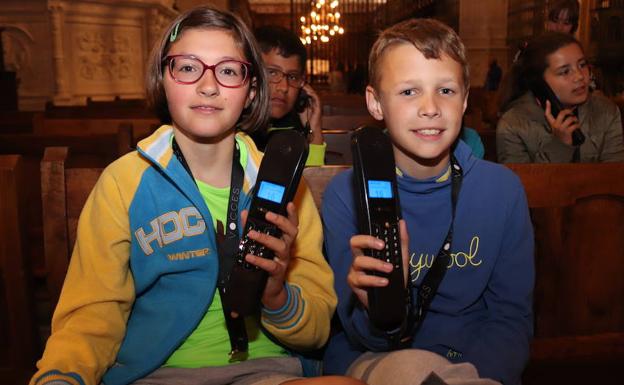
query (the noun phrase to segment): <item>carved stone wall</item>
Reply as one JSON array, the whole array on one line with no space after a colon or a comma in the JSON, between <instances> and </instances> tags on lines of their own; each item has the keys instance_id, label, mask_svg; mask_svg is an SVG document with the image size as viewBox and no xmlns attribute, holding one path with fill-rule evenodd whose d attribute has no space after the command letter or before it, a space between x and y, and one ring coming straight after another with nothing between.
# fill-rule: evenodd
<instances>
[{"instance_id":1,"label":"carved stone wall","mask_svg":"<svg viewBox=\"0 0 624 385\"><path fill-rule=\"evenodd\" d=\"M88 97L97 100L144 97L144 74L150 50L162 31L177 13L173 8L174 0L2 0L3 5L0 9L0 26L4 26L3 40L6 68L17 71L19 106L20 110L41 110L47 100L59 105L71 105L84 104Z\"/></svg>"}]
</instances>

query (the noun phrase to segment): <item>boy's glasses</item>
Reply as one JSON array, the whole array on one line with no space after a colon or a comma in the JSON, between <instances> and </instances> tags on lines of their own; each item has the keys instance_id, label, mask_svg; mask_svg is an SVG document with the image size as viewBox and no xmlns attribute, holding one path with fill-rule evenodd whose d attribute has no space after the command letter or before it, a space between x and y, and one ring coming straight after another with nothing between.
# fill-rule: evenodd
<instances>
[{"instance_id":1,"label":"boy's glasses","mask_svg":"<svg viewBox=\"0 0 624 385\"><path fill-rule=\"evenodd\" d=\"M281 82L284 77L286 77L287 83L290 86L294 88L300 88L305 84L305 80L301 74L295 73L286 73L276 68L268 67L267 70L268 78L269 82L273 83L277 83Z\"/></svg>"},{"instance_id":2,"label":"boy's glasses","mask_svg":"<svg viewBox=\"0 0 624 385\"><path fill-rule=\"evenodd\" d=\"M224 87L231 88L237 88L243 86L248 80L251 69L251 64L246 62L235 60L225 60L213 65L207 65L197 58L191 55L172 55L166 57L162 63L167 64L171 77L178 83L188 85L193 84L200 80L208 68L212 71L218 84Z\"/></svg>"}]
</instances>

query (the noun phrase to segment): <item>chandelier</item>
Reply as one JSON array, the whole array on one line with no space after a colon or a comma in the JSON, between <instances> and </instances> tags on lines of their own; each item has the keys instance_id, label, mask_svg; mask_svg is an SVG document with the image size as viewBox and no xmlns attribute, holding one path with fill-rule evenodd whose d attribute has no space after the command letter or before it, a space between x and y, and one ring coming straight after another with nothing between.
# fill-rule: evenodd
<instances>
[{"instance_id":1,"label":"chandelier","mask_svg":"<svg viewBox=\"0 0 624 385\"><path fill-rule=\"evenodd\" d=\"M337 10L339 4L339 0L311 0L311 10L308 16L301 16L301 34L300 38L303 44L311 44L315 41L320 41L324 43L328 42L330 38L338 34L342 35L345 29L340 26L341 13Z\"/></svg>"}]
</instances>

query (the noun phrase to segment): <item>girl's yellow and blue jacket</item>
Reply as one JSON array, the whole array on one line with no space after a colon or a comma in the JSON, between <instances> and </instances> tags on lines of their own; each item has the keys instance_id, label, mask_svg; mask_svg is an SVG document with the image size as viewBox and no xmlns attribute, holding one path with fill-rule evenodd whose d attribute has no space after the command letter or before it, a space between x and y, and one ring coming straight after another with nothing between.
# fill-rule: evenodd
<instances>
[{"instance_id":1,"label":"girl's yellow and blue jacket","mask_svg":"<svg viewBox=\"0 0 624 385\"><path fill-rule=\"evenodd\" d=\"M192 178L173 154L171 146L173 127L163 126L139 144L137 150L118 159L105 169L90 195L80 216L76 242L60 299L52 320L52 332L31 384L62 383L88 385L119 385L131 383L158 368L195 328L212 302L219 270L215 234L210 213ZM261 321L263 328L285 346L296 350L317 348L325 343L329 334L331 317L336 305L332 273L322 254L322 225L310 191L302 180L295 199L300 229L293 247L286 282L289 300L280 311L262 311ZM248 135L237 133L237 141L246 147L245 180L239 210L250 207L250 189L254 186L262 155Z\"/></svg>"}]
</instances>

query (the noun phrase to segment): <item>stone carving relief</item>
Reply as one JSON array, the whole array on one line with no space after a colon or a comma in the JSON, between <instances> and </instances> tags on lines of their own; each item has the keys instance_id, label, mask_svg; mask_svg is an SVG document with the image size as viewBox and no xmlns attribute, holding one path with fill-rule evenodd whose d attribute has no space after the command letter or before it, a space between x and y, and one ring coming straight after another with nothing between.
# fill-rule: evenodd
<instances>
[{"instance_id":1,"label":"stone carving relief","mask_svg":"<svg viewBox=\"0 0 624 385\"><path fill-rule=\"evenodd\" d=\"M112 25L103 27L94 25L78 24L72 24L70 36L72 36L71 46L74 51L72 55L72 76L75 91L79 93L91 91L95 89L105 90L106 85L118 91L133 92L142 92L143 82L142 76L144 61L144 54L141 27Z\"/></svg>"},{"instance_id":2,"label":"stone carving relief","mask_svg":"<svg viewBox=\"0 0 624 385\"><path fill-rule=\"evenodd\" d=\"M75 39L79 64L78 74L82 79L90 81L124 81L129 80L132 76L132 67L134 64L132 59L131 44L127 37L115 33L111 34L98 32L82 32L77 35Z\"/></svg>"}]
</instances>

